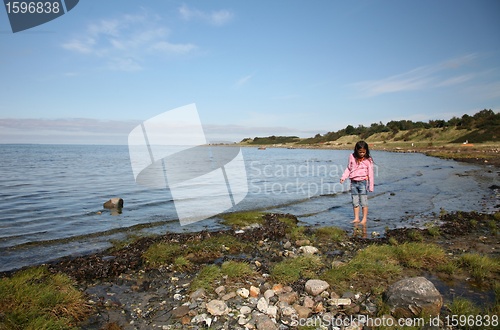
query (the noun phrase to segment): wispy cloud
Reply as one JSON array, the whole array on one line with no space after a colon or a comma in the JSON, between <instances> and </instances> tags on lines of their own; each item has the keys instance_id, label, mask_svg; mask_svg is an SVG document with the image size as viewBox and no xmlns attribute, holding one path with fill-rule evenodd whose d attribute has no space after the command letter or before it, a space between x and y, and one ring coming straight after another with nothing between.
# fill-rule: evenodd
<instances>
[{"instance_id":1,"label":"wispy cloud","mask_svg":"<svg viewBox=\"0 0 500 330\"><path fill-rule=\"evenodd\" d=\"M236 81L235 86L237 88L239 88L246 84L253 78L254 74L250 74L250 75L245 76L241 78Z\"/></svg>"},{"instance_id":2,"label":"wispy cloud","mask_svg":"<svg viewBox=\"0 0 500 330\"><path fill-rule=\"evenodd\" d=\"M224 25L228 23L233 19L234 15L231 11L227 10L222 10L206 12L197 9L191 8L184 4L184 5L179 8L179 12L182 18L187 21L194 20L200 20L208 23L212 25L220 26Z\"/></svg>"},{"instance_id":3,"label":"wispy cloud","mask_svg":"<svg viewBox=\"0 0 500 330\"><path fill-rule=\"evenodd\" d=\"M142 70L145 57L156 55L182 55L196 50L197 46L191 43L173 43L169 41L170 31L161 24L160 17L145 12L137 15L125 15L115 18L99 20L88 25L80 35L63 43L62 47L66 50L104 60L108 69L124 71L133 71Z\"/></svg>"},{"instance_id":4,"label":"wispy cloud","mask_svg":"<svg viewBox=\"0 0 500 330\"><path fill-rule=\"evenodd\" d=\"M449 78L439 82L436 85L436 87L443 87L455 85L459 84L464 83L472 79L477 75L473 74L464 74L466 75L462 75Z\"/></svg>"},{"instance_id":5,"label":"wispy cloud","mask_svg":"<svg viewBox=\"0 0 500 330\"><path fill-rule=\"evenodd\" d=\"M352 85L362 97L370 97L390 93L420 90L428 88L445 87L460 84L472 79L476 76L472 73L462 74L457 74L457 70L462 68L473 61L478 57L477 54L471 54L460 57L451 59L441 63L419 67L404 73L377 80L368 80L355 83Z\"/></svg>"},{"instance_id":6,"label":"wispy cloud","mask_svg":"<svg viewBox=\"0 0 500 330\"><path fill-rule=\"evenodd\" d=\"M43 119L26 119L0 118L0 143L76 143L83 144L87 143L96 144L126 144L128 133L141 121L119 121L115 120L111 121L104 121L95 119L83 118Z\"/></svg>"}]
</instances>

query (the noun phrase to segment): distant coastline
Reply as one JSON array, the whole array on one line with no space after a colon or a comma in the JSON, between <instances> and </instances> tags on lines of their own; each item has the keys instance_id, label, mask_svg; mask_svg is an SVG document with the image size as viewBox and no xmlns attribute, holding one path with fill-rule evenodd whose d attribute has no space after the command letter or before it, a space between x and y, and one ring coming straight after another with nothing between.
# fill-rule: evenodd
<instances>
[{"instance_id":1,"label":"distant coastline","mask_svg":"<svg viewBox=\"0 0 500 330\"><path fill-rule=\"evenodd\" d=\"M391 121L386 124L381 123L374 123L367 127L360 125L356 128L350 125L340 130L323 134L318 134L310 138L300 138L296 136L275 136L247 138L236 144L242 146L252 146L263 149L267 147L276 147L292 149L299 148L307 148L345 150L352 149L357 141L362 140L366 141L372 150L380 150L394 152L418 152L445 159L452 159L472 163L479 163L500 166L499 154L500 148L500 113L496 113L491 110L484 109L471 116L465 114L460 118L454 117L448 121L442 120L431 120L427 123L421 122L414 122L407 120Z\"/></svg>"}]
</instances>

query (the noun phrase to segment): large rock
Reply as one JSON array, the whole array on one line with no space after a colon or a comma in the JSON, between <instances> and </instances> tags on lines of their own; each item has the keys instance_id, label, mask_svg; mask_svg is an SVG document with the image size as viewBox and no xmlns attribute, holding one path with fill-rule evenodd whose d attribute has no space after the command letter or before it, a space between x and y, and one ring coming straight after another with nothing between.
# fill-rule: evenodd
<instances>
[{"instance_id":1,"label":"large rock","mask_svg":"<svg viewBox=\"0 0 500 330\"><path fill-rule=\"evenodd\" d=\"M103 206L104 208L111 209L119 209L123 208L123 206L124 202L122 198L114 197L116 198L112 198L104 203Z\"/></svg>"},{"instance_id":2,"label":"large rock","mask_svg":"<svg viewBox=\"0 0 500 330\"><path fill-rule=\"evenodd\" d=\"M440 293L430 281L423 277L415 277L401 280L395 283L388 288L384 295L385 301L389 307L393 316L397 318L426 317L433 316L438 316L443 303L443 299Z\"/></svg>"}]
</instances>

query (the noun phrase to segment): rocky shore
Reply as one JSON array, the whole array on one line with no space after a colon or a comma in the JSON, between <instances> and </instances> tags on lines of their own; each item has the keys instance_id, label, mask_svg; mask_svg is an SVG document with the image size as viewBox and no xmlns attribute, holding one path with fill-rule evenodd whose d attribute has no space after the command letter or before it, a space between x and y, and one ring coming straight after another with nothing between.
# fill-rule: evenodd
<instances>
[{"instance_id":1,"label":"rocky shore","mask_svg":"<svg viewBox=\"0 0 500 330\"><path fill-rule=\"evenodd\" d=\"M263 224L214 232L203 232L187 234L167 234L162 236L141 238L123 247L88 256L66 259L49 266L51 271L68 274L88 297L88 303L93 312L81 329L234 329L379 329L381 325L394 324L403 318L415 320L426 311L429 316L437 317L438 323L413 328L452 329L444 317L455 312L449 307L457 293L456 288L467 288L484 307L480 314L498 313L498 285L500 278L500 270L497 266L500 255L500 241L497 231L500 214L457 213L441 215L439 233L434 229L402 229L392 230L377 238L364 238L359 227L337 238L322 239L314 229L308 228L302 231L302 239L294 239L289 225L297 220L293 215L265 214ZM368 273L356 272L341 285L331 280L325 281L323 276L328 269L340 269L351 262L362 251L373 246L404 246L409 242L440 246L451 261L466 253L478 253L498 262L487 278L474 278L467 270L445 271L423 265L405 265L401 271L389 276L372 276ZM153 264L144 259L145 252L156 244L177 245L185 248L227 233L251 248L236 253L228 246L219 246L211 252L204 251L188 254L189 267L174 267L173 263ZM312 265L313 272L303 272L292 283L281 283L275 271L276 265L287 260L296 260L307 255L318 257L318 267ZM222 269L230 260L248 265L252 272L246 276L234 277L222 274L214 279L209 286L196 288L194 284L206 268ZM390 303L388 296L400 280L410 280L418 290L427 287L419 304ZM399 292L400 300L409 293ZM411 287L407 282L403 288Z\"/></svg>"},{"instance_id":2,"label":"rocky shore","mask_svg":"<svg viewBox=\"0 0 500 330\"><path fill-rule=\"evenodd\" d=\"M491 214L456 212L439 214L426 229L406 228L369 233L364 228L354 226L349 232L334 230L325 235L320 229L300 226L292 214L264 214L258 224L218 231L179 234L173 232L158 236L137 238L96 254L62 259L46 266L52 274L66 274L84 294L89 313L78 328L87 330L152 329L384 329L403 320L418 322L426 314L425 324L414 323L409 329L454 329L469 328L494 329L498 323L489 322L491 326L471 327L453 323L454 317L473 317L482 321L500 314L500 238L498 233L500 200L500 187L494 183L490 187L493 197L489 201ZM456 149L396 149L387 151L402 152L423 152L431 155L484 165L487 171L496 171L500 162L497 149L464 149ZM147 255L155 245L166 251L175 246L173 254L162 261L153 261ZM215 271L215 276L200 285L201 279L209 271ZM477 305L460 310L459 300L463 306L464 300ZM230 266L242 267L243 272L233 275ZM233 237L233 241L223 242L219 237ZM0 312L0 330L4 315Z\"/></svg>"}]
</instances>

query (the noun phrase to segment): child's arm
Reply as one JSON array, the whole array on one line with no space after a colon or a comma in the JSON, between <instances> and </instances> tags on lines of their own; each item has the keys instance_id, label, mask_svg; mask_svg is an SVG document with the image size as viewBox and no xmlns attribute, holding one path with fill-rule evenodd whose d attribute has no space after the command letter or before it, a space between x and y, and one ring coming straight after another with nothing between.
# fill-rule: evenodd
<instances>
[{"instance_id":1,"label":"child's arm","mask_svg":"<svg viewBox=\"0 0 500 330\"><path fill-rule=\"evenodd\" d=\"M351 171L352 167L352 163L351 158L353 158L353 156L351 153L348 160L348 164L340 180L340 183L343 183L348 177Z\"/></svg>"},{"instance_id":2,"label":"child's arm","mask_svg":"<svg viewBox=\"0 0 500 330\"><path fill-rule=\"evenodd\" d=\"M368 168L368 172L369 188L369 192L373 192L374 190L374 168L373 161L371 158L368 163L369 163Z\"/></svg>"}]
</instances>

